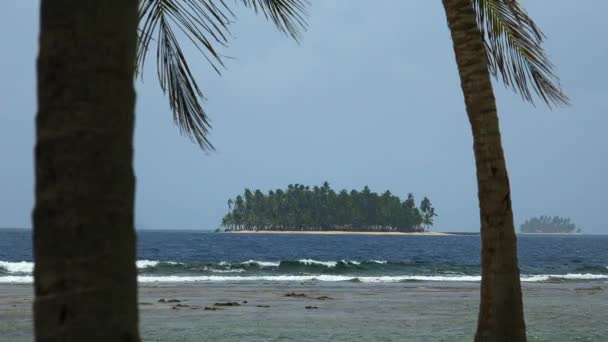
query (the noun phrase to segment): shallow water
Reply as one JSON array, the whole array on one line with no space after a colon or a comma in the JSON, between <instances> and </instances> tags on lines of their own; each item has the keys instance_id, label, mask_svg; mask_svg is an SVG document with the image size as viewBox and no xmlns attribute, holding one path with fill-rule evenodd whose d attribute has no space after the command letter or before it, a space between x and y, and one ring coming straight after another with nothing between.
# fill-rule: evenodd
<instances>
[{"instance_id":1,"label":"shallow water","mask_svg":"<svg viewBox=\"0 0 608 342\"><path fill-rule=\"evenodd\" d=\"M219 234L188 231L139 231L138 236L138 266L141 282L185 282L284 281L302 281L314 279L328 281L358 280L364 282L394 282L412 280L459 281L479 281L480 236L391 236ZM519 237L519 259L523 282L595 280L608 280L608 236L554 236L525 235ZM31 282L32 259L30 231L0 230L0 283L17 282Z\"/></svg>"}]
</instances>

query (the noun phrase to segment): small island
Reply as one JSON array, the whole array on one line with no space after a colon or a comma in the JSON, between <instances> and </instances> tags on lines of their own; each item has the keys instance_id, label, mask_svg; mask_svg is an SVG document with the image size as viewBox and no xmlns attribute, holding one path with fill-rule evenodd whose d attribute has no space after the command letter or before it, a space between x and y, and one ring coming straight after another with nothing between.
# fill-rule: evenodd
<instances>
[{"instance_id":1,"label":"small island","mask_svg":"<svg viewBox=\"0 0 608 342\"><path fill-rule=\"evenodd\" d=\"M314 232L397 232L420 233L429 231L433 224L433 218L437 215L429 199L424 197L418 207L411 192L404 201L389 191L380 194L373 192L366 185L361 191L353 190L335 192L326 181L323 185L310 187L299 184L290 184L285 190L279 189L265 193L259 190L252 191L248 189L234 199L228 200L228 212L221 223L227 232L250 231L265 231L272 232L291 231Z\"/></svg>"},{"instance_id":2,"label":"small island","mask_svg":"<svg viewBox=\"0 0 608 342\"><path fill-rule=\"evenodd\" d=\"M557 216L542 216L531 218L526 221L520 226L520 230L522 233L539 234L565 234L580 233L581 229L576 227L576 225L568 218L564 218Z\"/></svg>"}]
</instances>

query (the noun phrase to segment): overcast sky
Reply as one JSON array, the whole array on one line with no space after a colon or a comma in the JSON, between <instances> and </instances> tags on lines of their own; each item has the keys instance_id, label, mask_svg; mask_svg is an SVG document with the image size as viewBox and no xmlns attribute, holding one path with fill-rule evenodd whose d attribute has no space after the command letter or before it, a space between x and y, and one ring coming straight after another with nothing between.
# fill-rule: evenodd
<instances>
[{"instance_id":1,"label":"overcast sky","mask_svg":"<svg viewBox=\"0 0 608 342\"><path fill-rule=\"evenodd\" d=\"M137 81L138 96L135 159L137 179L137 224L139 228L190 229L215 229L227 210L226 201L246 188L265 190L284 187L290 183L314 185L327 180L336 189L369 187L375 191L389 190L402 196L412 191L419 199L428 195L439 212L435 231L479 231L479 220L471 133L466 114L441 1L382 0L313 0L310 16L310 28L300 46L276 32L270 24L244 10L237 10L240 20L232 29L235 36L225 54L234 57L221 77L214 74L203 59L192 52L189 57L209 102L205 104L214 124L211 139L218 151L204 154L174 127L168 105L159 89L151 62L144 83ZM608 233L605 216L608 191L608 46L604 21L608 8L606 0L561 1L540 0L523 2L548 37L546 47L573 105L551 111L540 104L535 109L500 85L496 86L504 145L510 173L516 224L531 216L545 214L571 217L586 233ZM33 160L35 100L35 64L38 30L38 0L5 0L0 13L0 40L3 45L0 63L0 226L30 227L33 202Z\"/></svg>"}]
</instances>

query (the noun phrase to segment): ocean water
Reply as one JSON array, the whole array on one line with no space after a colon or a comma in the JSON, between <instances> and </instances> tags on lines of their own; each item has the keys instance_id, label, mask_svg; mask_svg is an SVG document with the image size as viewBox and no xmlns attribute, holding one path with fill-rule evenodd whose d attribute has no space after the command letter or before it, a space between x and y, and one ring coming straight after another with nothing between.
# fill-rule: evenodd
<instances>
[{"instance_id":1,"label":"ocean water","mask_svg":"<svg viewBox=\"0 0 608 342\"><path fill-rule=\"evenodd\" d=\"M266 281L281 282L315 280L322 282L346 281L368 283L386 283L420 281L442 281L469 282L480 281L480 237L472 235L435 236L296 235L238 234L225 234L194 231L138 231L137 264L140 282L179 283L202 282L253 282ZM607 281L608 277L608 236L576 235L570 236L548 235L523 235L518 238L520 267L523 282ZM31 232L27 230L0 229L0 283L31 283L33 266L31 239Z\"/></svg>"}]
</instances>

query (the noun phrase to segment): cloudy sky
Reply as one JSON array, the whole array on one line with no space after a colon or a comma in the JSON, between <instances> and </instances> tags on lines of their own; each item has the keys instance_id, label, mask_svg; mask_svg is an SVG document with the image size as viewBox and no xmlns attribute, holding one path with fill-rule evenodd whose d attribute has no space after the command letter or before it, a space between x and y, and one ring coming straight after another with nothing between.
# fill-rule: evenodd
<instances>
[{"instance_id":1,"label":"cloudy sky","mask_svg":"<svg viewBox=\"0 0 608 342\"><path fill-rule=\"evenodd\" d=\"M204 154L174 127L168 106L155 79L153 64L149 64L144 82L137 81L138 96L135 159L137 178L137 224L139 228L190 229L215 229L227 210L226 201L246 188L267 190L295 183L314 185L327 180L337 189L370 186L371 190L430 197L439 213L435 231L478 231L479 225L472 141L441 1L382 0L313 0L310 16L310 28L300 46L275 31L271 25L245 10L236 10L240 20L232 29L234 37L224 53L232 57L221 77L213 73L204 60L192 52L189 57L209 102L205 104L214 124L211 139L218 151ZM587 233L608 233L604 212L608 193L608 81L608 31L603 23L608 6L605 0L561 1L523 1L529 11L548 36L546 47L573 105L551 111L544 106L533 107L498 84L496 88L505 150L511 177L514 210L518 224L530 216L543 214L569 216ZM5 0L0 14L2 51L0 62L0 227L31 227L30 213L33 205L33 160L35 100L35 63L38 29L38 0Z\"/></svg>"}]
</instances>

